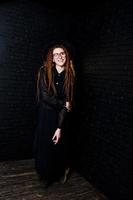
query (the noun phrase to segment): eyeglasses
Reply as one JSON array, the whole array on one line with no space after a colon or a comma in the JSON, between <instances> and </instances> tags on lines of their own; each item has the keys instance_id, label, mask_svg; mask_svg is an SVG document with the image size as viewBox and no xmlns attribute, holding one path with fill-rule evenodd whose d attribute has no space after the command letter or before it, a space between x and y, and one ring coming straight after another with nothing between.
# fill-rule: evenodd
<instances>
[{"instance_id":1,"label":"eyeglasses","mask_svg":"<svg viewBox=\"0 0 133 200\"><path fill-rule=\"evenodd\" d=\"M53 56L57 58L57 57L62 56L60 57L65 57L66 56L65 52L62 52L58 53L54 53Z\"/></svg>"}]
</instances>

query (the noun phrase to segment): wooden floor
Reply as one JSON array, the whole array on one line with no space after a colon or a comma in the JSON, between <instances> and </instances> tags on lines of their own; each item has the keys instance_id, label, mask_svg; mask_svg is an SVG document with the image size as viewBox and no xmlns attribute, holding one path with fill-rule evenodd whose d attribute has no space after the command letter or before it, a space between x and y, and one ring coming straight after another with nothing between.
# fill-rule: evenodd
<instances>
[{"instance_id":1,"label":"wooden floor","mask_svg":"<svg viewBox=\"0 0 133 200\"><path fill-rule=\"evenodd\" d=\"M103 194L99 193L95 188L76 172L73 172L66 184L62 184L58 182L54 183L51 187L46 190L43 189L42 185L38 179L34 169L34 161L33 159L31 160L12 161L0 162L0 200L107 200Z\"/></svg>"}]
</instances>

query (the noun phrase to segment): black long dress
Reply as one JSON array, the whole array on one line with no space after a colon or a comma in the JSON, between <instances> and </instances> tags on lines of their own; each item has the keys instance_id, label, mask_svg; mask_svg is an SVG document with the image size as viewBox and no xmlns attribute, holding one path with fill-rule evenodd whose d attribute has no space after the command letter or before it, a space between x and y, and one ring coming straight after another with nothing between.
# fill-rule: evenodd
<instances>
[{"instance_id":1,"label":"black long dress","mask_svg":"<svg viewBox=\"0 0 133 200\"><path fill-rule=\"evenodd\" d=\"M41 179L48 180L53 180L58 178L63 175L67 160L66 155L67 155L66 150L66 146L64 142L64 136L65 132L64 129L67 119L68 112L67 111L66 107L64 106L67 99L65 93L64 95L63 82L64 84L65 71L58 73L55 67L53 67L52 75L53 77L54 83L57 93L57 95L52 95L54 94L49 95L46 88L45 80L46 76L44 67L41 67L40 70L39 92L39 96L38 115L38 124L36 128L35 135L34 145L35 167L37 172ZM61 134L61 138L58 144L55 145L52 140L52 138L57 128L61 128L62 129Z\"/></svg>"}]
</instances>

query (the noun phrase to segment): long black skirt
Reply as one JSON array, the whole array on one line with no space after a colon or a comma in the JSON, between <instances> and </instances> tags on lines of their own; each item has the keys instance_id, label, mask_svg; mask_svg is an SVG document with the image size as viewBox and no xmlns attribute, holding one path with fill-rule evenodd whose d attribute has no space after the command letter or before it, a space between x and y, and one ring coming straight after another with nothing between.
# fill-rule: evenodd
<instances>
[{"instance_id":1,"label":"long black skirt","mask_svg":"<svg viewBox=\"0 0 133 200\"><path fill-rule=\"evenodd\" d=\"M52 140L52 138L57 128L58 113L56 110L52 109L45 108L41 105L40 104L38 111L38 124L35 131L34 147L35 165L36 170L40 178L45 180L49 180L53 181L59 178L63 175L65 168L67 164L66 151L66 146L63 138L63 129L61 133L62 134L61 138L58 144L55 145Z\"/></svg>"}]
</instances>

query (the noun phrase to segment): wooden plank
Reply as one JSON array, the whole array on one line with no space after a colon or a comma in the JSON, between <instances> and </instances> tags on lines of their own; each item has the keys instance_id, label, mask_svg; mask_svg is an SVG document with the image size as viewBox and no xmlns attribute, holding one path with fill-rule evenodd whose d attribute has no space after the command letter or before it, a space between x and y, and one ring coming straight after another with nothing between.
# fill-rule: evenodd
<instances>
[{"instance_id":1,"label":"wooden plank","mask_svg":"<svg viewBox=\"0 0 133 200\"><path fill-rule=\"evenodd\" d=\"M102 194L98 192L95 188L76 172L73 172L66 184L62 184L58 182L56 182L50 187L46 190L44 188L42 184L39 180L34 168L34 159L29 160L7 161L0 163L0 200L107 200L107 198Z\"/></svg>"}]
</instances>

